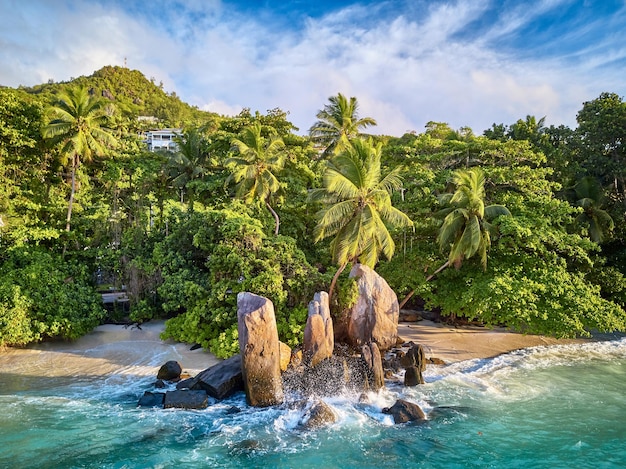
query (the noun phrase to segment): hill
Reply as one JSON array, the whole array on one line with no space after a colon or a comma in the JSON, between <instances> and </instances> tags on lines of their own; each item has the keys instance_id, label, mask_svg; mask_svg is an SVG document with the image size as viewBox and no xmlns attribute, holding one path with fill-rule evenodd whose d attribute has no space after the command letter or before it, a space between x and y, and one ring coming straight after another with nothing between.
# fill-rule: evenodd
<instances>
[{"instance_id":1,"label":"hill","mask_svg":"<svg viewBox=\"0 0 626 469\"><path fill-rule=\"evenodd\" d=\"M61 90L69 86L85 86L95 94L110 100L115 104L122 117L136 122L139 116L148 116L156 118L155 122L147 120L145 126L156 127L182 127L189 124L200 124L213 119L218 115L209 112L203 111L182 101L175 92L167 93L163 88L162 82L158 86L153 79L147 79L140 71L118 66L105 66L91 75L78 77L69 81L56 83L52 82L31 87L21 88L31 94L39 95L47 100L53 100L53 96Z\"/></svg>"}]
</instances>

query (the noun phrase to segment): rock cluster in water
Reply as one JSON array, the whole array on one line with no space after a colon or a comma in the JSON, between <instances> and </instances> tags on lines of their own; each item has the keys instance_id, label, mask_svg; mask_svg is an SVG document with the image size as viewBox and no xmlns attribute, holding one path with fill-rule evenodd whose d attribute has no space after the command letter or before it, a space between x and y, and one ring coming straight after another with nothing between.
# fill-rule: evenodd
<instances>
[{"instance_id":1,"label":"rock cluster in water","mask_svg":"<svg viewBox=\"0 0 626 469\"><path fill-rule=\"evenodd\" d=\"M176 362L168 362L159 369L158 378L163 381L176 382L176 390L164 392L146 392L139 401L139 406L193 409L201 409L208 406L208 397L221 400L240 392L245 392L247 403L252 406L299 405L304 412L300 427L314 428L334 422L338 418L332 408L319 397L334 395L345 390L361 393L365 391L377 391L385 387L385 377L392 377L402 369L406 370L404 380L406 387L425 383L421 374L427 364L422 346L410 343L407 352L397 347L401 340L397 337L398 303L395 294L377 274L367 267L356 265L351 274L358 279L359 297L354 308L345 316L339 331L334 330L327 292L318 292L310 303L302 350L292 350L278 339L273 303L266 298L247 292L238 294L238 325L240 353L205 370L194 377L181 379L182 367ZM393 416L395 423L425 419L424 414L417 404L399 400L391 407L382 410ZM295 402L283 404L285 393L298 397ZM334 343L338 336L344 339L344 343Z\"/></svg>"}]
</instances>

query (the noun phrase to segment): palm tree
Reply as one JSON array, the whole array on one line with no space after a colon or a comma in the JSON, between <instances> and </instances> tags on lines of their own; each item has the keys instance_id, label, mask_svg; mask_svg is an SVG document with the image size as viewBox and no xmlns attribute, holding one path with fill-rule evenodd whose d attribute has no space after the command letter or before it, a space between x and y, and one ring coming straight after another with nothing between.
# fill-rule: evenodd
<instances>
[{"instance_id":1,"label":"palm tree","mask_svg":"<svg viewBox=\"0 0 626 469\"><path fill-rule=\"evenodd\" d=\"M278 215L271 205L271 196L279 191L280 184L276 176L284 167L286 156L284 150L285 146L282 139L274 134L268 139L261 136L261 124L256 122L243 130L241 139L232 139L231 144L238 151L239 156L228 158L225 164L233 167L232 173L228 180L233 180L237 184L236 189L237 196L248 202L256 198L261 200L274 217L275 221L275 235L279 234L280 220Z\"/></svg>"},{"instance_id":2,"label":"palm tree","mask_svg":"<svg viewBox=\"0 0 626 469\"><path fill-rule=\"evenodd\" d=\"M381 174L381 144L374 145L371 140L356 139L329 163L323 176L324 187L311 192L310 201L320 201L325 205L317 214L317 224L315 230L315 242L334 235L330 246L333 259L339 267L330 285L329 294L331 298L338 277L349 263L359 262L374 267L381 253L389 260L393 255L396 247L388 227L413 226L412 222L407 215L392 206L390 193L401 187L400 168L396 168L383 178Z\"/></svg>"},{"instance_id":3,"label":"palm tree","mask_svg":"<svg viewBox=\"0 0 626 469\"><path fill-rule=\"evenodd\" d=\"M539 145L542 140L546 138L545 116L537 120L535 116L527 115L525 120L520 119L515 123L511 125L508 134L509 137L514 140L527 140L535 145Z\"/></svg>"},{"instance_id":4,"label":"palm tree","mask_svg":"<svg viewBox=\"0 0 626 469\"><path fill-rule=\"evenodd\" d=\"M190 183L202 177L207 171L206 165L208 154L208 145L201 132L197 128L192 128L185 131L182 136L175 138L178 147L177 151L171 154L168 163L170 167L169 175L170 179L181 192L181 198L186 189L189 195L188 199L189 210L193 212L194 196L194 189L188 187Z\"/></svg>"},{"instance_id":5,"label":"palm tree","mask_svg":"<svg viewBox=\"0 0 626 469\"><path fill-rule=\"evenodd\" d=\"M587 176L583 178L575 185L573 189L576 199L575 204L583 209L583 212L578 215L575 221L579 226L587 226L590 239L597 243L602 243L606 237L614 228L614 222L609 213L600 208L602 203L603 195L601 186L595 178Z\"/></svg>"},{"instance_id":6,"label":"palm tree","mask_svg":"<svg viewBox=\"0 0 626 469\"><path fill-rule=\"evenodd\" d=\"M438 233L437 241L441 250L449 252L447 261L425 280L429 281L447 267L451 265L459 269L464 261L478 254L484 270L487 265L487 252L491 244L491 235L495 233L495 228L489 221L501 215L511 215L508 209L501 205L493 205L485 206L485 174L478 166L467 170L457 170L453 173L452 181L456 186L455 192L443 194L439 198L440 203L449 206L437 212L439 216L445 217ZM403 307L416 291L412 290L401 302L400 307Z\"/></svg>"},{"instance_id":7,"label":"palm tree","mask_svg":"<svg viewBox=\"0 0 626 469\"><path fill-rule=\"evenodd\" d=\"M359 118L358 111L358 105L356 97L352 97L348 100L345 96L340 93L336 96L329 97L330 103L325 106L324 109L319 111L316 116L319 120L309 129L309 133L312 140L325 146L326 148L323 154L326 156L332 153L338 154L348 146L350 140L358 136L361 129L370 126L378 125L374 119L369 117Z\"/></svg>"},{"instance_id":8,"label":"palm tree","mask_svg":"<svg viewBox=\"0 0 626 469\"><path fill-rule=\"evenodd\" d=\"M91 162L94 156L101 156L105 154L108 148L113 146L118 142L110 130L104 127L108 121L109 117L105 108L107 101L91 97L86 88L82 87L74 87L63 92L59 95L57 103L49 110L54 118L42 130L43 137L50 139L52 143L61 145L61 151L65 158L64 165L71 164L71 186L66 223L66 231L70 231L71 216L76 189L76 173L82 162Z\"/></svg>"}]
</instances>

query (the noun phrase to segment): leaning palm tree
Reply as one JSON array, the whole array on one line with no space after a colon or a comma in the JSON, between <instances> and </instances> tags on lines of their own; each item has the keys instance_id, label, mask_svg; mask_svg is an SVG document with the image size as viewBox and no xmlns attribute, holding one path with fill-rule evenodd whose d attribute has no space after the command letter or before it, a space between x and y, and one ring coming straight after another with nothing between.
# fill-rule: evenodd
<instances>
[{"instance_id":1,"label":"leaning palm tree","mask_svg":"<svg viewBox=\"0 0 626 469\"><path fill-rule=\"evenodd\" d=\"M329 162L323 176L324 187L312 191L309 200L323 202L323 207L317 214L317 224L315 230L315 242L328 237L334 237L330 246L333 259L339 267L331 282L328 294L331 298L338 277L349 263L359 262L374 267L381 253L389 260L395 252L395 244L389 231L389 227L404 227L413 225L409 217L392 205L390 193L401 187L400 168L396 168L383 178L381 174L381 144L374 145L371 140L354 139L338 156Z\"/></svg>"},{"instance_id":2,"label":"leaning palm tree","mask_svg":"<svg viewBox=\"0 0 626 469\"><path fill-rule=\"evenodd\" d=\"M442 252L447 251L449 259L425 280L429 281L436 275L451 265L459 269L464 261L478 254L484 270L487 265L487 253L491 243L491 237L495 232L495 228L489 221L501 215L511 215L508 209L501 205L493 205L485 206L485 174L478 166L467 170L457 170L453 173L452 181L456 186L455 192L443 194L438 198L440 203L448 206L437 212L438 216L445 217L438 233L437 241ZM413 295L416 290L412 290L400 304L401 308Z\"/></svg>"},{"instance_id":3,"label":"leaning palm tree","mask_svg":"<svg viewBox=\"0 0 626 469\"><path fill-rule=\"evenodd\" d=\"M236 184L236 192L237 196L248 202L257 199L261 200L274 217L275 221L275 235L279 234L280 220L278 215L271 205L271 197L280 190L280 184L276 176L284 167L286 156L284 150L285 146L282 138L273 135L268 139L261 136L261 124L256 122L243 130L241 139L232 139L231 144L238 151L239 155L227 159L225 163L233 168L227 182L233 179Z\"/></svg>"},{"instance_id":4,"label":"leaning palm tree","mask_svg":"<svg viewBox=\"0 0 626 469\"><path fill-rule=\"evenodd\" d=\"M59 144L65 159L64 164L70 166L71 176L71 185L66 222L66 231L70 231L72 211L76 190L76 173L82 162L91 162L94 156L103 156L109 147L116 145L116 139L109 129L105 127L109 118L105 108L107 102L91 96L85 87L75 87L67 90L59 95L57 103L50 109L53 118L42 130L43 137L51 140L52 144Z\"/></svg>"},{"instance_id":5,"label":"leaning palm tree","mask_svg":"<svg viewBox=\"0 0 626 469\"><path fill-rule=\"evenodd\" d=\"M349 144L350 140L359 136L360 130L370 126L378 125L375 120L369 117L359 118L357 98L353 97L348 99L340 93L336 96L329 97L330 103L325 106L324 109L319 111L316 116L318 120L309 130L309 134L313 141L326 147L323 154L327 156L333 153L337 154L344 150Z\"/></svg>"},{"instance_id":6,"label":"leaning palm tree","mask_svg":"<svg viewBox=\"0 0 626 469\"><path fill-rule=\"evenodd\" d=\"M604 196L602 188L596 179L588 176L583 178L577 182L573 189L575 196L575 205L582 208L583 212L578 215L575 220L577 225L586 227L591 240L597 243L602 243L605 239L607 235L611 233L614 228L614 222L610 214L601 208Z\"/></svg>"}]
</instances>

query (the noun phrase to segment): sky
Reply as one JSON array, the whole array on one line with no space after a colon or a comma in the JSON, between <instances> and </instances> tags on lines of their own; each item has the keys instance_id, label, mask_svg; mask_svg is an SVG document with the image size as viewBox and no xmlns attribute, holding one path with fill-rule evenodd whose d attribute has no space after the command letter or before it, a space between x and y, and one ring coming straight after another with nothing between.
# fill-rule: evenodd
<instances>
[{"instance_id":1,"label":"sky","mask_svg":"<svg viewBox=\"0 0 626 469\"><path fill-rule=\"evenodd\" d=\"M289 113L289 119L304 135L316 120L316 113L337 93L357 97L360 117L373 117L378 123L371 133L400 136L406 132L422 132L428 121L445 122L453 128L469 127L478 135L495 123L511 124L528 116L545 117L547 125L576 127L576 115L585 101L595 100L603 91L626 95L626 0L391 0L387 1L267 0L148 0L0 0L0 85L14 87L66 80L91 73L108 64L137 69L192 106L226 115L236 115L245 107L262 113L277 107Z\"/></svg>"}]
</instances>

